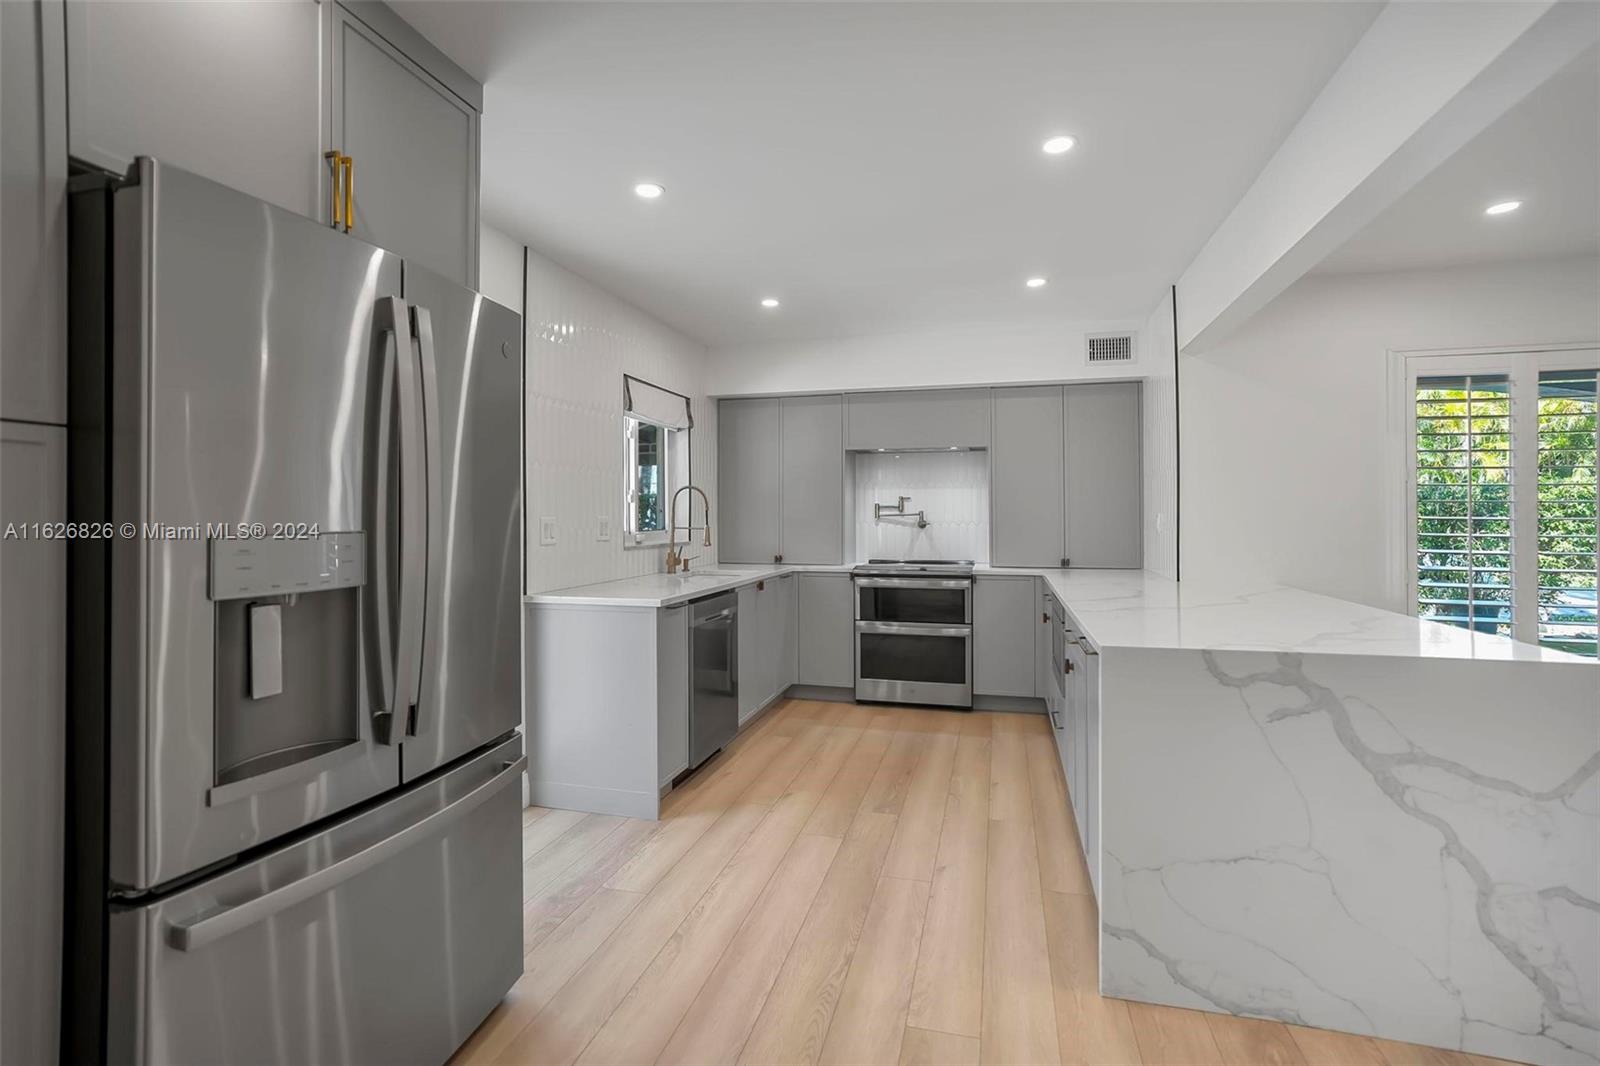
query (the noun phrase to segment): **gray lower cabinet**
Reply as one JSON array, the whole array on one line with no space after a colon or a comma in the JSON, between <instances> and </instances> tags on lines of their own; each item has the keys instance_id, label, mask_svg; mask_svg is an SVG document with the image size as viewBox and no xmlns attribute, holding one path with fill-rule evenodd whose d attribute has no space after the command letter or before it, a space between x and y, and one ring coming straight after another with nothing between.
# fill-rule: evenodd
<instances>
[{"instance_id":1,"label":"gray lower cabinet","mask_svg":"<svg viewBox=\"0 0 1600 1066\"><path fill-rule=\"evenodd\" d=\"M782 400L780 474L781 494L781 542L779 551L785 563L836 564L844 560L844 496L843 405L839 396L789 397Z\"/></svg>"},{"instance_id":2,"label":"gray lower cabinet","mask_svg":"<svg viewBox=\"0 0 1600 1066\"><path fill-rule=\"evenodd\" d=\"M797 642L798 620L797 614L798 594L795 574L787 574L777 579L775 604L777 617L773 637L777 651L776 681L773 692L774 698L780 697L798 681L798 649Z\"/></svg>"},{"instance_id":3,"label":"gray lower cabinet","mask_svg":"<svg viewBox=\"0 0 1600 1066\"><path fill-rule=\"evenodd\" d=\"M1056 682L1055 667L1052 662L1055 657L1056 635L1056 598L1044 581L1039 581L1039 630L1034 636L1033 651L1036 666L1034 673L1035 694L1050 708L1055 707L1055 698L1060 689Z\"/></svg>"},{"instance_id":4,"label":"gray lower cabinet","mask_svg":"<svg viewBox=\"0 0 1600 1066\"><path fill-rule=\"evenodd\" d=\"M61 3L57 0L0 3L0 231L5 237L0 243L0 417L47 423L66 422L66 87Z\"/></svg>"},{"instance_id":5,"label":"gray lower cabinet","mask_svg":"<svg viewBox=\"0 0 1600 1066\"><path fill-rule=\"evenodd\" d=\"M657 751L660 785L664 787L689 766L689 716L690 682L689 610L686 603L660 609L657 615Z\"/></svg>"},{"instance_id":6,"label":"gray lower cabinet","mask_svg":"<svg viewBox=\"0 0 1600 1066\"><path fill-rule=\"evenodd\" d=\"M845 440L847 449L854 450L942 448L949 447L987 448L990 443L991 414L988 388L849 394L846 398Z\"/></svg>"},{"instance_id":7,"label":"gray lower cabinet","mask_svg":"<svg viewBox=\"0 0 1600 1066\"><path fill-rule=\"evenodd\" d=\"M351 157L352 233L470 288L477 285L479 118L482 88L383 4L331 3L329 41L330 148Z\"/></svg>"},{"instance_id":8,"label":"gray lower cabinet","mask_svg":"<svg viewBox=\"0 0 1600 1066\"><path fill-rule=\"evenodd\" d=\"M1141 386L1136 382L1071 385L1064 388L1064 413L1066 465L1066 553L1074 567L1135 568L1142 566L1142 477Z\"/></svg>"},{"instance_id":9,"label":"gray lower cabinet","mask_svg":"<svg viewBox=\"0 0 1600 1066\"><path fill-rule=\"evenodd\" d=\"M738 635L739 718L742 723L780 696L792 684L795 666L793 581L789 578L772 578L739 588L738 593L739 622Z\"/></svg>"},{"instance_id":10,"label":"gray lower cabinet","mask_svg":"<svg viewBox=\"0 0 1600 1066\"><path fill-rule=\"evenodd\" d=\"M718 474L720 559L726 562L842 563L845 549L843 415L842 397L830 396L722 400L718 408Z\"/></svg>"},{"instance_id":11,"label":"gray lower cabinet","mask_svg":"<svg viewBox=\"0 0 1600 1066\"><path fill-rule=\"evenodd\" d=\"M66 542L61 539L40 540L25 524L65 519L66 430L62 427L0 421L0 530L13 524L24 528L0 542L0 707L0 837L5 843L5 860L0 877L0 1063L40 1063L57 1061L62 924L65 742Z\"/></svg>"},{"instance_id":12,"label":"gray lower cabinet","mask_svg":"<svg viewBox=\"0 0 1600 1066\"><path fill-rule=\"evenodd\" d=\"M324 203L322 41L323 7L311 2L255 3L176 3L147 0L108 4L99 0L68 0L66 7L67 67L70 84L70 152L77 158L112 171L124 171L136 154L151 156L309 217L320 217Z\"/></svg>"},{"instance_id":13,"label":"gray lower cabinet","mask_svg":"<svg viewBox=\"0 0 1600 1066\"><path fill-rule=\"evenodd\" d=\"M974 692L979 695L1033 697L1036 689L1036 579L1031 576L999 576L984 574L974 580L973 619L974 663Z\"/></svg>"},{"instance_id":14,"label":"gray lower cabinet","mask_svg":"<svg viewBox=\"0 0 1600 1066\"><path fill-rule=\"evenodd\" d=\"M718 409L718 503L719 559L724 562L772 563L780 553L780 521L781 517L780 472L782 406L779 399L721 400Z\"/></svg>"},{"instance_id":15,"label":"gray lower cabinet","mask_svg":"<svg viewBox=\"0 0 1600 1066\"><path fill-rule=\"evenodd\" d=\"M854 610L852 577L842 573L799 573L794 576L797 599L797 683L804 685L840 687L854 687Z\"/></svg>"},{"instance_id":16,"label":"gray lower cabinet","mask_svg":"<svg viewBox=\"0 0 1600 1066\"><path fill-rule=\"evenodd\" d=\"M994 425L991 455L992 561L999 566L1060 567L1066 541L1065 464L1062 386L999 389L993 390Z\"/></svg>"}]
</instances>

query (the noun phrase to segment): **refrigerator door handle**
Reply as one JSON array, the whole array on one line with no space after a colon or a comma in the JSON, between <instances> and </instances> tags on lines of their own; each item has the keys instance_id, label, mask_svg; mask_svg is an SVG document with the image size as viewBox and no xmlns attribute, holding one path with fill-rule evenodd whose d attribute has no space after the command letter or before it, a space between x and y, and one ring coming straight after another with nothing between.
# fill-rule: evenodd
<instances>
[{"instance_id":1,"label":"refrigerator door handle","mask_svg":"<svg viewBox=\"0 0 1600 1066\"><path fill-rule=\"evenodd\" d=\"M443 518L441 441L442 427L439 414L437 365L431 315L426 307L414 306L412 310L413 331L417 337L422 388L421 392L426 490L425 586L420 609L416 663L420 681L432 675L433 660L440 654L439 642L431 631L438 624L443 582ZM421 735L428 727L425 716L426 700L422 698L419 684L419 694L408 735Z\"/></svg>"},{"instance_id":2,"label":"refrigerator door handle","mask_svg":"<svg viewBox=\"0 0 1600 1066\"><path fill-rule=\"evenodd\" d=\"M397 679L393 597L390 582L392 563L390 556L391 482L389 463L395 408L396 377L401 373L402 332L409 320L404 302L399 297L387 297L377 302L376 327L385 337L377 393L378 407L373 472L373 508L371 545L372 563L369 575L374 618L368 649L376 661L376 672L379 689L376 716L379 736L392 737L397 705Z\"/></svg>"},{"instance_id":3,"label":"refrigerator door handle","mask_svg":"<svg viewBox=\"0 0 1600 1066\"><path fill-rule=\"evenodd\" d=\"M166 939L172 948L185 952L195 951L267 919L292 906L315 897L406 850L427 837L461 819L510 784L517 783L528 761L525 754L503 764L494 776L459 799L370 846L334 862L305 877L266 892L240 904L191 922L169 922Z\"/></svg>"},{"instance_id":4,"label":"refrigerator door handle","mask_svg":"<svg viewBox=\"0 0 1600 1066\"><path fill-rule=\"evenodd\" d=\"M399 597L395 663L395 707L388 738L390 743L399 743L408 730L411 710L418 702L422 637L424 583L426 576L426 504L423 463L423 433L418 362L414 355L415 337L409 334L403 350L407 357L398 361L396 369L400 476Z\"/></svg>"}]
</instances>

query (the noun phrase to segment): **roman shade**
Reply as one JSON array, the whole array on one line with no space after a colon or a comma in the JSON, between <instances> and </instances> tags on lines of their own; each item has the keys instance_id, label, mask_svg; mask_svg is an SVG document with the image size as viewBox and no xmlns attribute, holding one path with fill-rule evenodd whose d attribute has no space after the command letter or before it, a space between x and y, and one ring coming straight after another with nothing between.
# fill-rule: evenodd
<instances>
[{"instance_id":1,"label":"roman shade","mask_svg":"<svg viewBox=\"0 0 1600 1066\"><path fill-rule=\"evenodd\" d=\"M691 429L694 425L690 401L687 397L629 375L624 375L624 410L628 416L674 429Z\"/></svg>"}]
</instances>

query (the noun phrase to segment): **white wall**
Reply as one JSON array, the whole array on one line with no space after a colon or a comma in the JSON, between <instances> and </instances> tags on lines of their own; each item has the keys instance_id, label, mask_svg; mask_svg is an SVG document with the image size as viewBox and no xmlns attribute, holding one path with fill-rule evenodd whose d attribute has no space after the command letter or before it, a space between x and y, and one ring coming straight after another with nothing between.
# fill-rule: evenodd
<instances>
[{"instance_id":1,"label":"white wall","mask_svg":"<svg viewBox=\"0 0 1600 1066\"><path fill-rule=\"evenodd\" d=\"M989 455L985 451L963 452L854 453L854 549L846 558L938 558L988 561L990 544ZM909 496L908 511L926 511L927 528L919 528L915 519L898 517L874 518L874 502L893 506L901 495Z\"/></svg>"},{"instance_id":2,"label":"white wall","mask_svg":"<svg viewBox=\"0 0 1600 1066\"><path fill-rule=\"evenodd\" d=\"M1596 341L1600 336L1600 261L1587 259L1383 274L1308 277L1297 283L1215 349L1181 361L1182 503L1182 578L1188 582L1269 580L1394 610L1406 610L1402 591L1388 588L1387 562L1399 532L1390 521L1395 443L1388 436L1390 350L1490 347Z\"/></svg>"},{"instance_id":3,"label":"white wall","mask_svg":"<svg viewBox=\"0 0 1600 1066\"><path fill-rule=\"evenodd\" d=\"M488 226L480 228L480 247L479 292L520 314L522 310L523 292L523 246L521 242L503 232Z\"/></svg>"},{"instance_id":4,"label":"white wall","mask_svg":"<svg viewBox=\"0 0 1600 1066\"><path fill-rule=\"evenodd\" d=\"M622 377L625 372L691 397L696 424L692 438L692 477L715 500L715 410L704 394L705 348L636 308L529 249L527 256L525 339L525 421L527 590L533 592L660 572L665 547L624 548L622 535L624 458L622 430ZM481 245L483 285L490 297L519 306L501 295L514 250L520 276L521 246L513 239L485 228ZM540 518L556 518L556 544L539 545ZM610 540L599 540L602 515L610 520Z\"/></svg>"},{"instance_id":5,"label":"white wall","mask_svg":"<svg viewBox=\"0 0 1600 1066\"><path fill-rule=\"evenodd\" d=\"M1140 330L1140 359L1142 372L1146 375L1142 389L1143 539L1145 568L1168 577L1177 578L1178 541L1177 472L1178 411L1174 353L1173 297L1170 288Z\"/></svg>"},{"instance_id":6,"label":"white wall","mask_svg":"<svg viewBox=\"0 0 1600 1066\"><path fill-rule=\"evenodd\" d=\"M1099 378L1125 378L1145 373L1142 337L1138 362L1131 366L1090 367L1085 364L1084 334L1139 329L1140 323L1122 321L1060 323L980 324L923 331L715 350L711 354L707 376L707 391L718 396L802 393L943 386L1040 383Z\"/></svg>"}]
</instances>

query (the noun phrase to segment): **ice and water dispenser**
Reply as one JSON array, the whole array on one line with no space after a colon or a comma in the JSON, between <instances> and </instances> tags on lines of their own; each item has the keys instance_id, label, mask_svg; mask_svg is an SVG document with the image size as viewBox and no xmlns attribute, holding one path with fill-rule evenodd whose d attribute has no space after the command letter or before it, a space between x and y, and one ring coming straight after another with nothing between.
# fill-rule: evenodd
<instances>
[{"instance_id":1,"label":"ice and water dispenser","mask_svg":"<svg viewBox=\"0 0 1600 1066\"><path fill-rule=\"evenodd\" d=\"M366 579L364 534L352 531L297 539L211 539L208 588L215 612L215 781L207 800L212 805L257 792L325 765L324 757L343 750L359 751L366 740L363 722L360 590Z\"/></svg>"}]
</instances>

